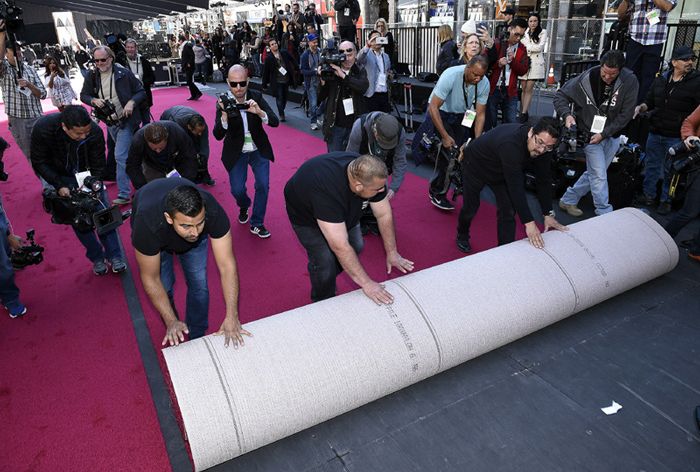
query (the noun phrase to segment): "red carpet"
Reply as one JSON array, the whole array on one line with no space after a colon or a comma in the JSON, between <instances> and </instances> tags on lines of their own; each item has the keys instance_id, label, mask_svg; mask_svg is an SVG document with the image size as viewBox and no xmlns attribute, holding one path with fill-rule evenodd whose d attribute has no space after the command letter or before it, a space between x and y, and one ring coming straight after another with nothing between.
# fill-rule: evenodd
<instances>
[{"instance_id":1,"label":"red carpet","mask_svg":"<svg viewBox=\"0 0 700 472\"><path fill-rule=\"evenodd\" d=\"M11 181L0 184L5 207L18 235L33 226L37 231L37 239L46 249L44 264L27 268L16 276L28 313L22 320L0 315L0 417L4 419L0 435L0 470L169 470L169 465L119 279L113 275L97 278L92 273L82 247L67 226L53 225L41 207L40 186L11 137L6 125L0 132L13 146L4 157ZM277 161L271 165L271 188L265 224L273 236L265 241L249 233L249 226L236 223L238 210L228 188L228 177L220 160L222 143L211 139L210 171L218 184L210 189L230 215L241 286L240 317L244 323L309 303L309 286L305 252L295 237L284 210L283 185L305 159L326 152L324 141L284 125L269 132ZM415 262L416 271L463 256L455 247L456 213L441 212L428 203L426 181L409 173L393 204L399 253ZM195 107L213 126L215 98L205 96L197 102L186 102L187 88L154 90L157 105L151 110L156 118L167 108L180 103ZM140 285L127 224L119 230L154 343L159 349L164 331L159 315L152 307ZM496 245L495 210L484 204L474 224L472 242L477 251ZM368 236L361 259L372 278L386 280L384 254L380 237ZM224 318L224 309L217 269L210 255L210 333L217 329ZM184 313L185 286L177 271L176 301ZM340 293L358 288L344 274L337 279ZM108 189L114 198L116 190L113 183Z\"/></svg>"}]
</instances>

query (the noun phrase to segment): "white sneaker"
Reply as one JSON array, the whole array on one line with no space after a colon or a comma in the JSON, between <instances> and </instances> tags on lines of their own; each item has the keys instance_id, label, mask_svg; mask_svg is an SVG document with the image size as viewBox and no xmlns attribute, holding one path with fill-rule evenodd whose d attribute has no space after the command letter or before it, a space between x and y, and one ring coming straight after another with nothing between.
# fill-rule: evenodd
<instances>
[{"instance_id":1,"label":"white sneaker","mask_svg":"<svg viewBox=\"0 0 700 472\"><path fill-rule=\"evenodd\" d=\"M310 126L311 130L318 130L318 124L314 122Z\"/></svg>"}]
</instances>

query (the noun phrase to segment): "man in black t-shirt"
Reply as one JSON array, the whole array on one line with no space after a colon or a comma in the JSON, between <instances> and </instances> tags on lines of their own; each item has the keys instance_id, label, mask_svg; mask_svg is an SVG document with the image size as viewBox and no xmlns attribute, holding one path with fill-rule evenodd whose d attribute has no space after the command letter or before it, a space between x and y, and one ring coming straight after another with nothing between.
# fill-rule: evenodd
<instances>
[{"instance_id":1,"label":"man in black t-shirt","mask_svg":"<svg viewBox=\"0 0 700 472\"><path fill-rule=\"evenodd\" d=\"M235 348L243 344L242 334L251 335L241 327L238 316L238 278L230 231L230 222L223 209L210 193L197 188L191 181L174 177L155 180L145 185L137 192L133 202L132 229L132 243L134 247L144 289L165 322L167 331L162 344L178 345L187 333L194 339L204 335L208 326L209 296L207 281L207 250L209 238L220 275L226 307L226 316L217 334L224 334L226 347L232 341ZM175 280L173 269L173 254L177 254L184 273L188 288L185 323L179 321L173 298L173 288Z\"/></svg>"},{"instance_id":2,"label":"man in black t-shirt","mask_svg":"<svg viewBox=\"0 0 700 472\"><path fill-rule=\"evenodd\" d=\"M392 213L386 189L387 169L383 161L369 155L359 156L349 152L335 152L313 158L305 162L286 184L284 191L287 211L295 233L306 250L309 258L308 268L312 285L311 298L314 302L335 296L336 277L343 269L360 286L365 294L377 304L389 304L393 302L393 298L383 285L370 279L357 257L364 246L359 224L363 206L369 204L376 218L386 253L387 274L393 266L405 273L413 270L413 262L403 258L397 251Z\"/></svg>"},{"instance_id":3,"label":"man in black t-shirt","mask_svg":"<svg viewBox=\"0 0 700 472\"><path fill-rule=\"evenodd\" d=\"M544 248L544 242L530 210L525 192L525 169L531 167L536 177L538 198L544 218L544 229L566 230L567 228L557 222L552 206L551 163L550 153L556 144L559 136L559 128L557 119L546 117L540 119L533 127L517 124L503 124L484 134L460 150L460 159L462 163L463 193L464 203L459 215L457 238L457 248L463 252L470 252L470 225L479 208L481 191L486 184L493 190L497 205L498 244L502 245L515 241L515 212L524 225L527 236L531 244L538 248Z\"/></svg>"}]
</instances>

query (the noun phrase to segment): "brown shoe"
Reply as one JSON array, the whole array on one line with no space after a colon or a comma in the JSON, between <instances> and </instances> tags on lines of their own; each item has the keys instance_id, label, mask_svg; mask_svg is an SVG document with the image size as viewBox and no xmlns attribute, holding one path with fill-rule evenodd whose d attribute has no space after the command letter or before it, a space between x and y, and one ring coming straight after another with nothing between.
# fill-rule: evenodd
<instances>
[{"instance_id":1,"label":"brown shoe","mask_svg":"<svg viewBox=\"0 0 700 472\"><path fill-rule=\"evenodd\" d=\"M575 205L565 204L560 199L559 203L559 207L563 210L564 210L570 215L576 217L580 217L583 213L584 212Z\"/></svg>"},{"instance_id":2,"label":"brown shoe","mask_svg":"<svg viewBox=\"0 0 700 472\"><path fill-rule=\"evenodd\" d=\"M700 255L694 254L689 252L688 255L689 258L694 260L698 262L700 262Z\"/></svg>"}]
</instances>

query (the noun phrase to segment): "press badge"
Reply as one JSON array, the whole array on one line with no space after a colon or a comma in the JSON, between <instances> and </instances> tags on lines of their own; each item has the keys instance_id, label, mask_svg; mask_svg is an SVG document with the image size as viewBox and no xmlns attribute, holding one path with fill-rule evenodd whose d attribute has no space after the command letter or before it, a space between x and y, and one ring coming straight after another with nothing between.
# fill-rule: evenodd
<instances>
[{"instance_id":1,"label":"press badge","mask_svg":"<svg viewBox=\"0 0 700 472\"><path fill-rule=\"evenodd\" d=\"M475 120L476 116L476 112L473 110L467 110L464 115L464 117L461 123L462 126L469 128L471 128Z\"/></svg>"},{"instance_id":2,"label":"press badge","mask_svg":"<svg viewBox=\"0 0 700 472\"><path fill-rule=\"evenodd\" d=\"M18 87L18 91L28 97L32 94L32 91L27 87Z\"/></svg>"},{"instance_id":3,"label":"press badge","mask_svg":"<svg viewBox=\"0 0 700 472\"><path fill-rule=\"evenodd\" d=\"M354 114L354 109L353 102L352 98L348 98L343 100L343 104L345 115L348 116Z\"/></svg>"},{"instance_id":4,"label":"press badge","mask_svg":"<svg viewBox=\"0 0 700 472\"><path fill-rule=\"evenodd\" d=\"M378 76L377 82L377 86L381 87L385 87L386 85L386 74L384 73L380 73Z\"/></svg>"},{"instance_id":5,"label":"press badge","mask_svg":"<svg viewBox=\"0 0 700 472\"><path fill-rule=\"evenodd\" d=\"M655 25L659 23L660 21L660 10L658 9L654 9L650 11L645 15L645 16L650 25Z\"/></svg>"},{"instance_id":6,"label":"press badge","mask_svg":"<svg viewBox=\"0 0 700 472\"><path fill-rule=\"evenodd\" d=\"M75 177L78 185L78 188L82 188L85 178L91 175L90 171L83 171L85 172L81 172L75 173Z\"/></svg>"},{"instance_id":7,"label":"press badge","mask_svg":"<svg viewBox=\"0 0 700 472\"><path fill-rule=\"evenodd\" d=\"M181 176L176 169L174 169L172 170L166 174L166 178L177 177L181 177Z\"/></svg>"},{"instance_id":8,"label":"press badge","mask_svg":"<svg viewBox=\"0 0 700 472\"><path fill-rule=\"evenodd\" d=\"M280 74L284 76L285 75L287 74L287 70L284 67L280 66L279 69L278 68Z\"/></svg>"},{"instance_id":9,"label":"press badge","mask_svg":"<svg viewBox=\"0 0 700 472\"><path fill-rule=\"evenodd\" d=\"M607 118L604 116L599 115L595 115L593 121L590 131L594 134L602 133L604 129Z\"/></svg>"},{"instance_id":10,"label":"press badge","mask_svg":"<svg viewBox=\"0 0 700 472\"><path fill-rule=\"evenodd\" d=\"M350 8L345 8L344 11L344 16L350 16Z\"/></svg>"}]
</instances>

